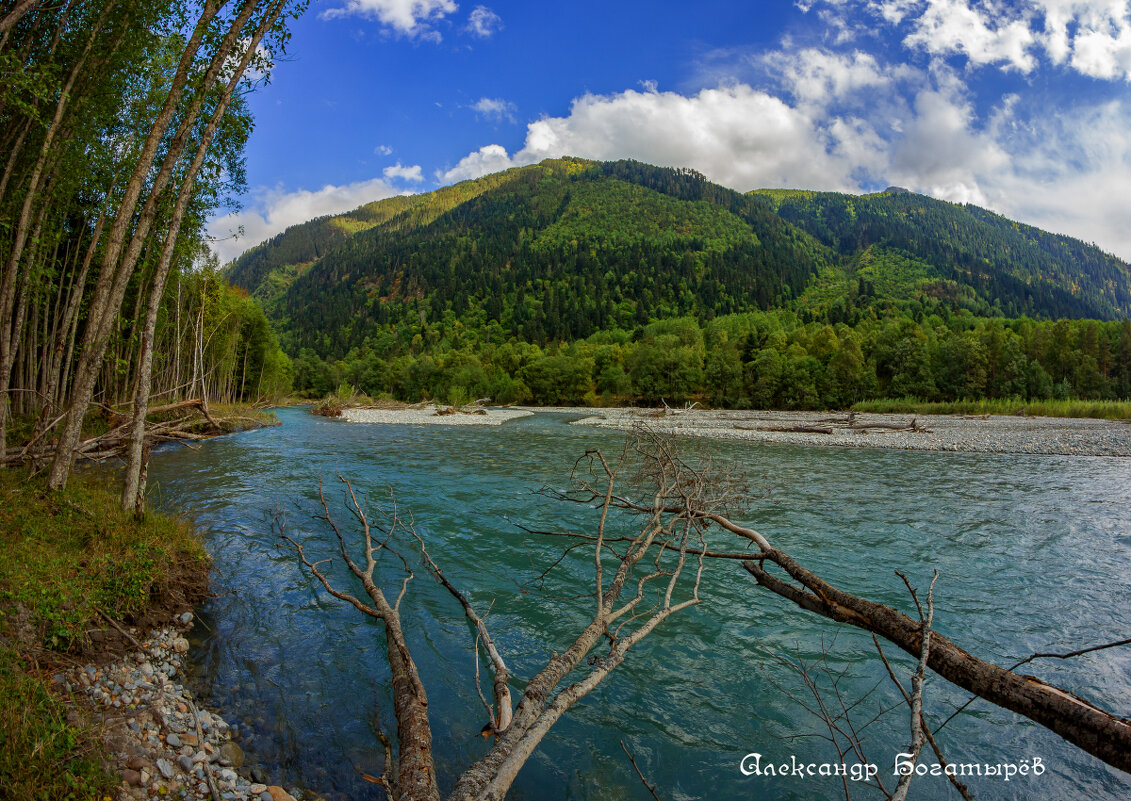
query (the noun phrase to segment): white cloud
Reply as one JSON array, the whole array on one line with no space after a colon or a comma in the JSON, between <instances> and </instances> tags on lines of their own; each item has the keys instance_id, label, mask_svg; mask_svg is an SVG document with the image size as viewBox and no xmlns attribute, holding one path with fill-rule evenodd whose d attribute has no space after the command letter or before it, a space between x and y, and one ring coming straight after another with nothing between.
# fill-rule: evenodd
<instances>
[{"instance_id":1,"label":"white cloud","mask_svg":"<svg viewBox=\"0 0 1131 801\"><path fill-rule=\"evenodd\" d=\"M829 150L834 135L822 125L815 125L806 112L766 93L741 84L702 91L690 97L671 92L639 92L632 90L613 95L586 95L574 100L568 117L546 117L528 125L524 147L511 158L501 145L489 145L468 156L440 177L448 181L476 177L502 168L568 155L599 159L635 158L661 165L694 167L715 180L728 185L748 188L797 182L814 188L837 189L850 187L849 164Z\"/></svg>"},{"instance_id":2,"label":"white cloud","mask_svg":"<svg viewBox=\"0 0 1131 801\"><path fill-rule=\"evenodd\" d=\"M1021 0L1012 4L993 0L823 0L819 12L830 27L839 30L850 29L861 13L901 32L904 46L938 56L962 55L975 67L992 65L1029 74L1039 67L1042 54L1051 64L1065 67L1094 78L1131 81L1131 5L1125 0ZM815 4L801 8L806 12Z\"/></svg>"},{"instance_id":3,"label":"white cloud","mask_svg":"<svg viewBox=\"0 0 1131 801\"><path fill-rule=\"evenodd\" d=\"M471 153L461 159L456 166L445 171L436 171L437 180L450 183L471 179L510 168L519 165L510 158L505 148L497 144L493 144L482 147L477 151Z\"/></svg>"},{"instance_id":4,"label":"white cloud","mask_svg":"<svg viewBox=\"0 0 1131 801\"><path fill-rule=\"evenodd\" d=\"M1068 110L1064 115L1040 115L1034 123L1021 123L1001 133L999 141L1014 151L1007 169L999 170L985 181L990 206L1001 212L1053 232L1066 233L1097 245L1131 262L1131 229L1126 225L1131 214L1131 106L1126 101L1112 101Z\"/></svg>"},{"instance_id":5,"label":"white cloud","mask_svg":"<svg viewBox=\"0 0 1131 801\"><path fill-rule=\"evenodd\" d=\"M848 54L839 54L820 48L807 48L794 53L786 54L779 52L769 53L761 59L769 66L778 65L783 82L799 100L822 103L865 91L872 91L887 87L897 81L913 78L917 73L907 66L882 67L873 55L858 50Z\"/></svg>"},{"instance_id":6,"label":"white cloud","mask_svg":"<svg viewBox=\"0 0 1131 801\"><path fill-rule=\"evenodd\" d=\"M291 226L322 216L341 213L356 208L361 205L402 193L382 179L374 179L338 186L328 185L318 190L300 190L287 193L280 188L259 190L254 193L250 208L215 219L208 226L208 233L217 240L212 246L223 264L232 260L243 252ZM242 226L243 236L234 237Z\"/></svg>"},{"instance_id":7,"label":"white cloud","mask_svg":"<svg viewBox=\"0 0 1131 801\"><path fill-rule=\"evenodd\" d=\"M515 121L516 106L512 103L501 98L491 98L483 97L475 103L470 106L478 115L500 121L504 119Z\"/></svg>"},{"instance_id":8,"label":"white cloud","mask_svg":"<svg viewBox=\"0 0 1131 801\"><path fill-rule=\"evenodd\" d=\"M812 50L767 55L767 61L790 65L778 76L789 100L739 82L687 96L671 92L637 91L577 97L567 116L543 118L529 124L522 147L512 155L499 143L482 147L436 178L448 183L564 155L599 159L635 158L653 164L696 168L714 181L741 191L762 187L790 187L861 192L896 184L945 200L974 203L1046 229L1091 241L1131 259L1131 138L1131 104L1080 105L1054 116L1036 102L1010 94L986 115L979 115L959 74L936 63L929 72L888 65L862 53L839 55Z\"/></svg>"},{"instance_id":9,"label":"white cloud","mask_svg":"<svg viewBox=\"0 0 1131 801\"><path fill-rule=\"evenodd\" d=\"M375 146L374 153L380 155L387 156L393 154L393 147L383 144Z\"/></svg>"},{"instance_id":10,"label":"white cloud","mask_svg":"<svg viewBox=\"0 0 1131 801\"><path fill-rule=\"evenodd\" d=\"M488 38L503 27L501 17L486 6L480 5L474 8L469 16L466 30L476 36L483 38Z\"/></svg>"},{"instance_id":11,"label":"white cloud","mask_svg":"<svg viewBox=\"0 0 1131 801\"><path fill-rule=\"evenodd\" d=\"M440 41L440 34L432 28L431 24L458 10L458 5L452 0L346 0L346 6L323 11L321 19L331 19L354 15L363 16L376 19L383 24L404 35Z\"/></svg>"},{"instance_id":12,"label":"white cloud","mask_svg":"<svg viewBox=\"0 0 1131 801\"><path fill-rule=\"evenodd\" d=\"M1000 8L976 6L964 0L928 0L926 7L916 19L913 30L904 41L909 48L919 46L931 54L942 55L956 53L964 54L974 65L999 64L1028 73L1036 67L1036 60L1030 52L1035 40L1027 15L1009 19Z\"/></svg>"},{"instance_id":13,"label":"white cloud","mask_svg":"<svg viewBox=\"0 0 1131 801\"><path fill-rule=\"evenodd\" d=\"M419 164L410 166L403 165L398 161L395 165L387 167L383 170L384 177L389 180L398 180L414 182L418 182L423 181L422 168Z\"/></svg>"}]
</instances>

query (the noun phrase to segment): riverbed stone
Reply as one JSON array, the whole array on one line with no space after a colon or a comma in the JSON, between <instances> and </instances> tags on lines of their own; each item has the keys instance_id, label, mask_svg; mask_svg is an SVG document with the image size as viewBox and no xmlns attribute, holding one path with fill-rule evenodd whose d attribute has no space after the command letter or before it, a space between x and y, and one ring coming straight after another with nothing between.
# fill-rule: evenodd
<instances>
[{"instance_id":1,"label":"riverbed stone","mask_svg":"<svg viewBox=\"0 0 1131 801\"><path fill-rule=\"evenodd\" d=\"M168 746L175 748L180 748L182 744L181 740L176 732L171 731L166 737L166 742Z\"/></svg>"},{"instance_id":2,"label":"riverbed stone","mask_svg":"<svg viewBox=\"0 0 1131 801\"><path fill-rule=\"evenodd\" d=\"M165 779L171 779L175 776L175 771L171 763L167 759L161 758L156 761L156 766L158 770Z\"/></svg>"},{"instance_id":3,"label":"riverbed stone","mask_svg":"<svg viewBox=\"0 0 1131 801\"><path fill-rule=\"evenodd\" d=\"M268 786L267 791L272 801L296 801L292 795L279 786Z\"/></svg>"},{"instance_id":4,"label":"riverbed stone","mask_svg":"<svg viewBox=\"0 0 1131 801\"><path fill-rule=\"evenodd\" d=\"M245 758L242 750L236 743L228 742L222 745L218 751L219 757L219 762L223 765L238 768L242 766Z\"/></svg>"}]
</instances>

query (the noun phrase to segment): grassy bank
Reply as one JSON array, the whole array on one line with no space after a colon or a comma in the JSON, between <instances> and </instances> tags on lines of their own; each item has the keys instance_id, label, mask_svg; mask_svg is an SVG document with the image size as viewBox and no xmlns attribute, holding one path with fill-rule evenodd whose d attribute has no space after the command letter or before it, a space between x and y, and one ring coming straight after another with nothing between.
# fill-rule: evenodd
<instances>
[{"instance_id":1,"label":"grassy bank","mask_svg":"<svg viewBox=\"0 0 1131 801\"><path fill-rule=\"evenodd\" d=\"M1131 419L1131 401L1056 400L1034 401L1006 400L989 400L938 402L927 402L912 398L864 401L856 403L851 409L858 412L885 413L902 413L932 415L956 414L975 415L1016 415L1124 420Z\"/></svg>"},{"instance_id":2,"label":"grassy bank","mask_svg":"<svg viewBox=\"0 0 1131 801\"><path fill-rule=\"evenodd\" d=\"M125 638L107 624L106 616L142 628L158 625L202 598L207 582L207 557L188 525L153 513L140 522L118 509L118 492L101 474L83 473L73 476L65 492L49 493L42 482L19 470L0 470L0 625L0 731L0 796L7 799L88 799L110 795L117 782L103 767L94 724L70 708L50 679L61 666L105 659L125 650Z\"/></svg>"}]
</instances>

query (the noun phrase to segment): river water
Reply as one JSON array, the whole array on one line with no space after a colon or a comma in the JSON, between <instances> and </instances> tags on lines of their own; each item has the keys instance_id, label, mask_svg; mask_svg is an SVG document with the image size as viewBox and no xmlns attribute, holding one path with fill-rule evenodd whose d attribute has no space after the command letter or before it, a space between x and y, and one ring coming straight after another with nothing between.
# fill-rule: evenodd
<instances>
[{"instance_id":1,"label":"river water","mask_svg":"<svg viewBox=\"0 0 1131 801\"><path fill-rule=\"evenodd\" d=\"M249 761L265 766L274 781L314 788L330 799L377 799L381 793L359 776L382 770L374 725L394 730L380 627L314 587L273 531L279 522L316 557L333 556L332 534L313 516L320 479L346 521L337 474L377 501L392 489L450 579L490 613L491 630L512 671L524 681L571 641L592 602L582 598L591 558L567 558L541 592L526 583L557 558L561 543L522 532L517 523L592 530L592 511L547 499L540 487L566 487L570 466L589 448L616 449L624 439L615 433L568 425L569 416L544 413L495 428L348 424L284 408L281 425L153 455L150 488L158 503L195 521L215 559L214 598L201 609L193 635L194 681L207 701L238 726ZM1035 651L1066 651L1127 637L1131 628L1131 463L1127 460L1085 457L1005 456L689 442L741 465L759 495L744 519L801 562L844 589L911 611L898 569L923 590L937 567L936 628L978 656L1007 665ZM780 662L825 658L844 698L858 727L899 701L868 636L804 613L756 586L735 562L712 565L704 586L705 603L671 619L630 653L629 660L553 729L516 781L513 799L651 799L619 744L623 742L665 799L815 799L844 797L839 777L742 775L739 762L750 752L774 762L826 763L835 759L822 724L799 703L812 704L798 673ZM979 799L1131 798L1131 780L1018 716L978 700L939 733L950 762L1000 764L1039 758L1046 769L1041 776L968 778ZM418 569L401 612L429 697L440 782L445 789L488 746L477 734L487 719L475 692L471 632L455 600ZM1030 671L1131 717L1131 649L1122 647L1070 660L1041 660ZM897 708L864 730L866 755L892 788L891 763L909 740L906 712ZM968 698L938 678L928 680L926 712L935 726ZM912 798L956 797L942 777L917 778ZM886 649L906 683L914 664L892 647ZM342 565L328 567L336 582L349 587ZM391 567L383 576L387 585L400 579ZM854 787L853 797L880 796Z\"/></svg>"}]
</instances>

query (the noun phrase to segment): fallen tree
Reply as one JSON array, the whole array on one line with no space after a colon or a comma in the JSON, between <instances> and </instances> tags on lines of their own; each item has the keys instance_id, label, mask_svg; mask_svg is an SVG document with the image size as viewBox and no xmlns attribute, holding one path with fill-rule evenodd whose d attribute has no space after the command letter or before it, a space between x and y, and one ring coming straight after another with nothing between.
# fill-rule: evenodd
<instances>
[{"instance_id":1,"label":"fallen tree","mask_svg":"<svg viewBox=\"0 0 1131 801\"><path fill-rule=\"evenodd\" d=\"M557 566L584 553L592 566L592 586L572 597L591 601L592 612L527 683L518 687L487 626L486 617L435 563L410 517L393 502L370 510L348 480L341 478L345 504L357 527L355 542L338 523L324 491L320 491L320 517L337 537L336 556L317 558L308 552L311 542L299 542L279 529L283 541L326 592L382 623L392 678L390 689L397 726L396 746L384 732L377 732L386 754L383 775L367 778L382 785L391 799L439 801L427 696L401 623L400 606L415 575L412 563L417 562L456 599L470 625L477 655L474 684L487 718L484 735L495 738L486 752L457 777L448 801L501 801L550 728L626 660L629 652L670 616L701 603L700 585L707 566L738 562L762 587L828 619L862 628L910 653L918 662L907 692L876 642L881 659L910 710L912 764L927 743L943 765L945 757L923 711L924 678L929 671L1004 708L1021 713L1114 767L1131 772L1131 723L1043 680L1004 669L973 656L933 629L933 580L925 611L909 581L907 586L919 612L916 620L894 609L841 591L806 569L755 530L734 522L749 495L742 476L724 465L686 462L677 454L671 440L641 428L632 434L615 460L589 450L574 468L570 489L545 493L592 509L597 519L592 533L522 528L531 533L570 541L538 581L544 580ZM342 559L363 592L355 594L331 581L324 565L336 557ZM376 569L381 560L391 560L401 573L400 581L388 588L378 585ZM906 798L914 771L889 792L878 779L870 784L888 798ZM478 666L481 653L493 676L492 701L482 690ZM634 769L653 796L655 791L629 752ZM964 785L952 780L955 790L968 798Z\"/></svg>"},{"instance_id":2,"label":"fallen tree","mask_svg":"<svg viewBox=\"0 0 1131 801\"><path fill-rule=\"evenodd\" d=\"M214 415L202 399L191 399L148 409L148 418L144 430L144 445L146 452L155 445L172 442L188 445L226 432L264 424L261 419L235 415L220 418ZM103 433L80 441L75 450L76 458L94 461L126 457L130 442L130 422L127 415L105 406L103 411L110 428ZM41 427L28 442L22 445L8 448L0 460L0 464L36 464L54 458L58 444L47 436L66 415L61 416Z\"/></svg>"}]
</instances>

